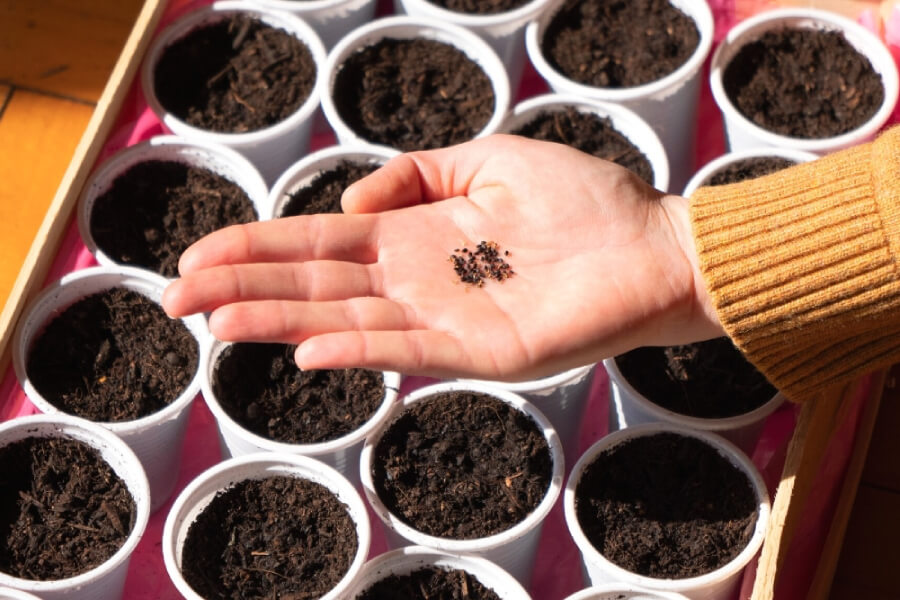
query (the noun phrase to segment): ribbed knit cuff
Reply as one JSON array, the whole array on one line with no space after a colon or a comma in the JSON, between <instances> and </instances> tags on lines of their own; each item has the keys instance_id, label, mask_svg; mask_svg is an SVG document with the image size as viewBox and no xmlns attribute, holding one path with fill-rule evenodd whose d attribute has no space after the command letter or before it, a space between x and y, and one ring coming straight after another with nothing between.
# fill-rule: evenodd
<instances>
[{"instance_id":1,"label":"ribbed knit cuff","mask_svg":"<svg viewBox=\"0 0 900 600\"><path fill-rule=\"evenodd\" d=\"M691 216L703 277L725 330L758 368L791 399L802 400L823 389L894 361L900 348L900 282L897 263L900 256L900 152L900 127L869 143L754 180L731 185L701 188L691 197Z\"/></svg>"}]
</instances>

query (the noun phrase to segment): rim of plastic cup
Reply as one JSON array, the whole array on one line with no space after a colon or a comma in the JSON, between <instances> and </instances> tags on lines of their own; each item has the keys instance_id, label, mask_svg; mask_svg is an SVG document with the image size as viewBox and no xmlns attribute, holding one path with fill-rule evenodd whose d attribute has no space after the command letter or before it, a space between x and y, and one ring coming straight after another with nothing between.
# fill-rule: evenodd
<instances>
[{"instance_id":1,"label":"rim of plastic cup","mask_svg":"<svg viewBox=\"0 0 900 600\"><path fill-rule=\"evenodd\" d=\"M366 507L361 497L351 483L335 469L313 458L300 455L269 452L262 452L227 459L207 469L190 482L176 498L166 518L162 535L162 550L164 562L171 580L180 593L189 600L203 600L190 586L181 574L179 545L184 541L176 538L176 526L186 531L217 493L242 481L279 476L295 476L320 484L330 491L347 507L347 511L355 526L358 539L357 550L353 560L341 580L319 600L336 600L342 597L358 575L366 560L371 542L371 529Z\"/></svg>"},{"instance_id":2,"label":"rim of plastic cup","mask_svg":"<svg viewBox=\"0 0 900 600\"><path fill-rule=\"evenodd\" d=\"M451 381L424 386L403 397L401 401L393 406L391 412L378 428L365 439L360 459L360 478L365 496L373 510L384 523L412 544L454 553L486 552L514 541L525 535L542 521L552 509L563 487L564 459L560 438L551 423L537 407L517 394L477 382ZM453 391L471 391L491 396L509 404L533 418L547 440L552 461L551 479L546 494L538 506L521 521L508 529L489 536L469 539L456 539L437 537L420 531L405 523L388 510L376 492L371 470L375 448L383 435L401 413L412 404L436 394Z\"/></svg>"},{"instance_id":3,"label":"rim of plastic cup","mask_svg":"<svg viewBox=\"0 0 900 600\"><path fill-rule=\"evenodd\" d=\"M499 130L508 133L529 122L542 112L567 107L573 107L581 113L593 113L610 119L615 130L627 138L632 144L646 155L653 171L653 187L662 190L668 189L670 175L668 156L657 133L645 120L632 110L622 105L611 103L567 93L547 93L524 100L515 105L501 124Z\"/></svg>"},{"instance_id":4,"label":"rim of plastic cup","mask_svg":"<svg viewBox=\"0 0 900 600\"><path fill-rule=\"evenodd\" d=\"M659 422L637 425L608 434L589 447L574 465L563 494L563 507L568 530L587 563L599 564L601 568L617 581L630 583L652 591L663 589L672 592L687 592L710 585L739 573L751 560L763 544L771 506L767 488L757 468L739 448L727 440L716 434L670 423ZM575 510L575 491L584 470L600 454L628 440L662 433L673 433L697 439L710 445L733 465L746 475L757 498L758 514L752 537L744 548L729 563L702 575L679 579L665 579L640 575L620 567L603 556L589 541L578 522Z\"/></svg>"},{"instance_id":5,"label":"rim of plastic cup","mask_svg":"<svg viewBox=\"0 0 900 600\"><path fill-rule=\"evenodd\" d=\"M603 362L609 376L611 383L621 388L637 403L645 410L661 421L693 429L714 432L720 432L737 429L744 427L761 420L772 413L786 400L782 392L777 392L773 397L760 406L749 412L730 417L716 418L695 417L682 414L669 410L651 401L637 391L619 370L614 358L606 358Z\"/></svg>"},{"instance_id":6,"label":"rim of plastic cup","mask_svg":"<svg viewBox=\"0 0 900 600\"><path fill-rule=\"evenodd\" d=\"M740 150L725 153L711 160L704 165L691 177L682 193L682 197L689 197L699 188L703 186L711 177L727 166L746 159L774 157L790 160L797 164L812 161L821 158L816 153L791 148L775 147L759 147L750 149Z\"/></svg>"},{"instance_id":7,"label":"rim of plastic cup","mask_svg":"<svg viewBox=\"0 0 900 600\"><path fill-rule=\"evenodd\" d=\"M710 85L715 102L726 118L759 141L760 145L786 146L801 150L821 153L846 147L874 136L891 115L896 104L899 87L897 66L887 47L873 34L863 26L834 12L810 8L784 8L762 12L741 22L731 29L713 54L710 69ZM755 40L767 31L785 26L810 29L838 30L857 51L868 59L873 68L880 75L884 89L884 102L870 119L855 129L836 136L814 139L792 137L771 132L755 124L738 111L726 94L722 80L725 69L737 52L747 43Z\"/></svg>"},{"instance_id":8,"label":"rim of plastic cup","mask_svg":"<svg viewBox=\"0 0 900 600\"><path fill-rule=\"evenodd\" d=\"M622 583L612 583L586 588L569 596L564 600L689 600L683 594L658 590L647 590L640 587Z\"/></svg>"},{"instance_id":9,"label":"rim of plastic cup","mask_svg":"<svg viewBox=\"0 0 900 600\"><path fill-rule=\"evenodd\" d=\"M465 570L483 585L497 594L501 600L530 600L531 597L522 585L510 574L497 564L480 556L461 554L456 554L422 546L404 546L381 554L367 561L360 572L351 597L360 594L376 583L393 574L406 575L421 568L431 566L446 570L455 569Z\"/></svg>"},{"instance_id":10,"label":"rim of plastic cup","mask_svg":"<svg viewBox=\"0 0 900 600\"><path fill-rule=\"evenodd\" d=\"M126 266L95 266L68 273L44 289L26 308L14 334L12 350L12 357L15 374L29 400L43 413L50 415L68 415L46 399L33 385L26 369L27 356L30 348L26 350L25 345L31 346L34 337L44 329L51 318L57 316L63 309L91 294L117 287L123 287L141 294L158 304L161 296L170 281L160 275L142 268ZM170 404L155 412L137 419L124 421L91 421L119 435L138 432L173 418L190 404L200 391L200 363L198 359L198 367L187 386ZM201 315L191 315L180 319L198 342L198 356L202 349L202 341L207 335L206 319ZM86 285L88 291L76 293L66 291L80 285ZM63 303L55 299L60 296L71 298ZM26 333L30 334L30 339L25 339ZM39 323L33 321L40 317Z\"/></svg>"},{"instance_id":11,"label":"rim of plastic cup","mask_svg":"<svg viewBox=\"0 0 900 600\"><path fill-rule=\"evenodd\" d=\"M212 388L211 383L218 356L233 343L219 341L210 334L201 344L200 357L200 388L204 399L218 424L233 434L265 451L287 454L300 454L314 458L340 450L362 441L387 418L398 397L402 376L399 372L382 371L385 393L381 403L375 413L359 427L338 438L318 443L292 443L273 440L254 433L239 424L223 409Z\"/></svg>"},{"instance_id":12,"label":"rim of plastic cup","mask_svg":"<svg viewBox=\"0 0 900 600\"><path fill-rule=\"evenodd\" d=\"M308 184L323 171L335 168L342 159L352 162L362 162L370 164L383 164L393 157L400 154L399 150L385 146L369 144L358 143L325 147L307 155L288 168L276 181L272 186L267 203L269 211L268 219L278 219L290 194L295 193Z\"/></svg>"},{"instance_id":13,"label":"rim of plastic cup","mask_svg":"<svg viewBox=\"0 0 900 600\"><path fill-rule=\"evenodd\" d=\"M273 10L253 2L238 0L220 0L210 5L205 6L188 13L171 24L156 37L149 48L141 70L141 83L148 105L157 116L169 129L192 139L200 138L208 141L233 147L256 145L270 138L284 134L312 116L319 104L326 52L323 43L314 29L299 17L285 11ZM308 97L295 111L279 122L257 130L237 133L217 132L190 125L164 108L158 99L155 89L155 70L160 58L172 43L182 39L197 29L214 24L232 14L250 14L268 25L284 30L301 41L310 52L316 67L315 81Z\"/></svg>"},{"instance_id":14,"label":"rim of plastic cup","mask_svg":"<svg viewBox=\"0 0 900 600\"><path fill-rule=\"evenodd\" d=\"M624 102L662 94L670 89L673 94L681 84L700 70L711 49L714 31L713 15L706 0L671 0L672 5L679 9L695 22L699 35L698 46L685 63L669 74L657 80L636 86L621 88L600 87L577 82L555 69L544 56L541 48L544 34L548 26L562 7L566 0L554 0L553 4L546 9L537 19L530 22L526 28L525 39L527 54L537 72L555 89L564 89L581 96L614 102Z\"/></svg>"},{"instance_id":15,"label":"rim of plastic cup","mask_svg":"<svg viewBox=\"0 0 900 600\"><path fill-rule=\"evenodd\" d=\"M515 382L509 382L490 380L483 380L460 378L459 382L472 382L487 385L519 394L528 393L538 394L545 391L554 389L575 380L586 376L596 368L596 363L574 368L550 376L532 380Z\"/></svg>"},{"instance_id":16,"label":"rim of plastic cup","mask_svg":"<svg viewBox=\"0 0 900 600\"><path fill-rule=\"evenodd\" d=\"M411 0L415 2L418 14L467 27L488 27L511 22L527 21L540 13L553 0L530 0L526 3L512 10L489 14L476 14L450 10L429 0Z\"/></svg>"},{"instance_id":17,"label":"rim of plastic cup","mask_svg":"<svg viewBox=\"0 0 900 600\"><path fill-rule=\"evenodd\" d=\"M491 82L495 101L492 116L474 138L484 137L496 131L505 116L511 101L510 81L505 66L491 46L475 33L463 27L432 18L403 15L397 15L376 19L351 31L342 38L328 54L323 71L320 102L327 121L334 130L339 140L357 140L361 143L372 144L349 126L340 115L334 103L332 91L338 70L352 53L375 44L385 38L410 40L415 39L425 39L444 43L460 51L479 66Z\"/></svg>"},{"instance_id":18,"label":"rim of plastic cup","mask_svg":"<svg viewBox=\"0 0 900 600\"><path fill-rule=\"evenodd\" d=\"M43 581L23 579L0 572L0 584L36 594L57 593L70 589L82 588L95 583L128 561L145 532L150 517L150 490L146 475L137 456L123 440L104 427L81 418L61 413L29 415L0 423L0 439L13 435L14 439L1 442L4 446L19 440L34 437L61 438L72 439L87 444L99 452L104 461L126 485L135 505L135 521L131 531L120 548L104 562L78 575L69 578ZM111 455L119 457L114 461L109 460Z\"/></svg>"},{"instance_id":19,"label":"rim of plastic cup","mask_svg":"<svg viewBox=\"0 0 900 600\"><path fill-rule=\"evenodd\" d=\"M272 210L268 198L269 192L260 172L243 155L228 147L200 140L193 140L174 135L160 135L126 148L112 155L91 175L83 189L78 203L77 222L81 238L87 248L101 265L122 265L103 251L93 237L90 225L93 208L98 197L109 191L116 180L135 165L156 160L165 160L208 169L237 185L247 194L260 220L265 220Z\"/></svg>"}]
</instances>

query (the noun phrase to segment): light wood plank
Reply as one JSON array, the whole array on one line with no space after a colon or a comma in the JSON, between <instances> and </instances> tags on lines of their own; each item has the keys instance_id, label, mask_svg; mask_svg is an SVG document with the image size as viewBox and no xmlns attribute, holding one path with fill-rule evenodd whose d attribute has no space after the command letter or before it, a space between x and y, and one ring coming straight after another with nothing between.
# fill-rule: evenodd
<instances>
[{"instance_id":1,"label":"light wood plank","mask_svg":"<svg viewBox=\"0 0 900 600\"><path fill-rule=\"evenodd\" d=\"M900 505L900 493L876 488L862 484L858 491L855 507L850 519L835 578L843 584L858 584L891 594L892 598L898 598L897 571L900 560L900 519L897 512ZM863 594L855 597L860 598L868 597Z\"/></svg>"},{"instance_id":2,"label":"light wood plank","mask_svg":"<svg viewBox=\"0 0 900 600\"><path fill-rule=\"evenodd\" d=\"M0 255L0 302L5 303L29 249L49 206L79 139L91 116L92 106L20 90L15 90L0 121L0 238L3 242L3 251Z\"/></svg>"},{"instance_id":3,"label":"light wood plank","mask_svg":"<svg viewBox=\"0 0 900 600\"><path fill-rule=\"evenodd\" d=\"M120 0L113 2L106 0L1 0L0 5L0 81L11 84L93 102L97 102L123 44L143 2L139 0Z\"/></svg>"},{"instance_id":4,"label":"light wood plank","mask_svg":"<svg viewBox=\"0 0 900 600\"><path fill-rule=\"evenodd\" d=\"M11 358L10 342L15 323L27 302L37 293L51 266L71 217L80 192L114 124L165 7L165 0L146 0L115 65L94 112L78 144L31 246L0 314L0 373L6 370Z\"/></svg>"}]
</instances>

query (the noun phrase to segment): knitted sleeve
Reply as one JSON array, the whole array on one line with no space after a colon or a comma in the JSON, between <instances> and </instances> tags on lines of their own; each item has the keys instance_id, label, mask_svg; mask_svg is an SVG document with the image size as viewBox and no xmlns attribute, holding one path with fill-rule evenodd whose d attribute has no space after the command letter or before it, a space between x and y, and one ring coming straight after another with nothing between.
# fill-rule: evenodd
<instances>
[{"instance_id":1,"label":"knitted sleeve","mask_svg":"<svg viewBox=\"0 0 900 600\"><path fill-rule=\"evenodd\" d=\"M704 279L724 328L748 359L791 399L799 402L826 388L900 360L900 140L900 126L871 142L757 179L731 185L701 188L691 197L691 219Z\"/></svg>"}]
</instances>

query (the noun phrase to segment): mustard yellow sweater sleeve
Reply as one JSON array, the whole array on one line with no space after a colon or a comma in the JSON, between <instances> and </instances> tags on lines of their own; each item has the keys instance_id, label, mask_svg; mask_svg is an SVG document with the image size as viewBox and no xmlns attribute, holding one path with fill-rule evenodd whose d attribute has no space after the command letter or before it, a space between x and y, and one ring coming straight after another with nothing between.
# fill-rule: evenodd
<instances>
[{"instance_id":1,"label":"mustard yellow sweater sleeve","mask_svg":"<svg viewBox=\"0 0 900 600\"><path fill-rule=\"evenodd\" d=\"M900 126L881 135L877 140L758 179L726 186L700 188L691 198L691 219L704 279L724 328L748 359L791 399L799 402L830 386L900 360Z\"/></svg>"}]
</instances>

